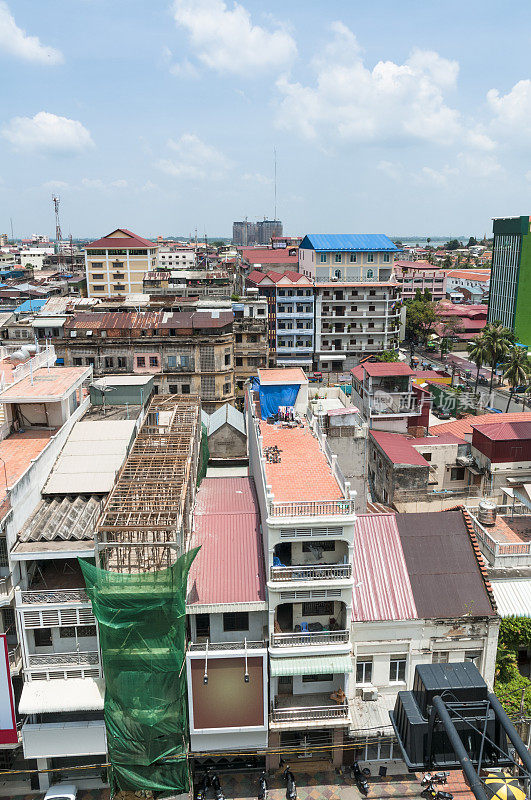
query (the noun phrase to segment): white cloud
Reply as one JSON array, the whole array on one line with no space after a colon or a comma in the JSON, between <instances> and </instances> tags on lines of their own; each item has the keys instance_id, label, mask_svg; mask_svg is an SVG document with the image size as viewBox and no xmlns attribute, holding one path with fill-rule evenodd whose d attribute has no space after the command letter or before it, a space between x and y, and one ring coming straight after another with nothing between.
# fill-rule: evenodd
<instances>
[{"instance_id":1,"label":"white cloud","mask_svg":"<svg viewBox=\"0 0 531 800\"><path fill-rule=\"evenodd\" d=\"M243 75L262 70L279 69L291 61L296 54L296 43L292 36L283 28L278 26L272 31L253 23L249 11L236 1L231 8L222 0L175 0L173 6L174 19L177 25L183 27L188 33L191 45L200 61L208 67L217 71Z\"/></svg>"},{"instance_id":2,"label":"white cloud","mask_svg":"<svg viewBox=\"0 0 531 800\"><path fill-rule=\"evenodd\" d=\"M257 173L244 173L241 178L245 181L251 182L263 185L270 185L274 182L271 178L261 173L255 172Z\"/></svg>"},{"instance_id":3,"label":"white cloud","mask_svg":"<svg viewBox=\"0 0 531 800\"><path fill-rule=\"evenodd\" d=\"M389 177L394 180L399 180L403 175L403 169L401 164L391 162L387 160L381 160L377 165L377 169L379 170Z\"/></svg>"},{"instance_id":4,"label":"white cloud","mask_svg":"<svg viewBox=\"0 0 531 800\"><path fill-rule=\"evenodd\" d=\"M50 190L65 189L69 188L69 184L67 182L60 180L50 180L43 183L42 187Z\"/></svg>"},{"instance_id":5,"label":"white cloud","mask_svg":"<svg viewBox=\"0 0 531 800\"><path fill-rule=\"evenodd\" d=\"M487 101L494 114L493 124L497 129L513 131L517 135L529 135L531 131L531 80L527 79L517 82L507 94L501 95L497 89L491 89L487 94Z\"/></svg>"},{"instance_id":6,"label":"white cloud","mask_svg":"<svg viewBox=\"0 0 531 800\"><path fill-rule=\"evenodd\" d=\"M159 169L174 177L199 180L206 179L218 180L224 177L230 167L231 163L223 153L215 147L204 142L195 134L185 133L176 141L170 139L167 144L174 154L173 158L161 159L155 164Z\"/></svg>"},{"instance_id":7,"label":"white cloud","mask_svg":"<svg viewBox=\"0 0 531 800\"><path fill-rule=\"evenodd\" d=\"M185 79L190 78L196 78L200 75L197 69L188 59L185 59L181 62L175 62L173 59L173 52L168 46L163 46L161 53L161 57L162 63L169 71L174 76Z\"/></svg>"},{"instance_id":8,"label":"white cloud","mask_svg":"<svg viewBox=\"0 0 531 800\"><path fill-rule=\"evenodd\" d=\"M94 189L102 191L108 191L114 189L120 189L129 187L127 181L123 179L119 179L112 181L105 181L101 179L95 179L83 178L81 181L81 185L85 188L90 189Z\"/></svg>"},{"instance_id":9,"label":"white cloud","mask_svg":"<svg viewBox=\"0 0 531 800\"><path fill-rule=\"evenodd\" d=\"M476 128L467 132L466 139L466 143L471 147L477 150L488 151L492 151L497 147L497 143L489 136L480 129Z\"/></svg>"},{"instance_id":10,"label":"white cloud","mask_svg":"<svg viewBox=\"0 0 531 800\"><path fill-rule=\"evenodd\" d=\"M0 52L31 62L51 65L64 62L63 56L61 52L54 48L42 44L37 36L28 36L25 31L18 27L12 15L6 2L0 0Z\"/></svg>"},{"instance_id":11,"label":"white cloud","mask_svg":"<svg viewBox=\"0 0 531 800\"><path fill-rule=\"evenodd\" d=\"M458 153L458 161L463 172L470 178L487 179L499 176L503 174L504 170L497 160L495 156L484 154Z\"/></svg>"},{"instance_id":12,"label":"white cloud","mask_svg":"<svg viewBox=\"0 0 531 800\"><path fill-rule=\"evenodd\" d=\"M448 60L432 51L414 50L404 64L397 64L391 61L380 61L371 69L365 65L356 37L342 22L332 24L333 38L324 49L322 55L313 62L316 78L314 86L305 86L284 76L278 80L277 86L282 96L277 117L279 126L295 130L308 139L365 143L407 140L424 140L444 145L451 144L463 136L463 125L459 112L446 103L444 93L455 85L459 69L457 62Z\"/></svg>"},{"instance_id":13,"label":"white cloud","mask_svg":"<svg viewBox=\"0 0 531 800\"><path fill-rule=\"evenodd\" d=\"M416 182L423 183L432 184L439 187L447 186L450 180L454 180L459 174L459 169L446 165L439 170L426 166L421 169L420 173L415 176Z\"/></svg>"},{"instance_id":14,"label":"white cloud","mask_svg":"<svg viewBox=\"0 0 531 800\"><path fill-rule=\"evenodd\" d=\"M41 111L33 117L16 117L10 120L2 130L2 134L18 152L37 152L62 155L79 154L94 146L90 132L78 121Z\"/></svg>"}]
</instances>

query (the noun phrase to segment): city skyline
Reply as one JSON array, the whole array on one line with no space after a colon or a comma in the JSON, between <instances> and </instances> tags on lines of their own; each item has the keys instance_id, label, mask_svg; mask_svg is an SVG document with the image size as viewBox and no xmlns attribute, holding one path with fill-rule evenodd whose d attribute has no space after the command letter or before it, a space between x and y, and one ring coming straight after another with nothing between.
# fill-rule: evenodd
<instances>
[{"instance_id":1,"label":"city skyline","mask_svg":"<svg viewBox=\"0 0 531 800\"><path fill-rule=\"evenodd\" d=\"M63 233L95 238L122 224L144 236L173 231L229 237L233 219L273 216L273 149L277 151L278 213L287 234L303 234L308 230L387 232L392 236L411 229L433 236L465 230L476 236L491 232L491 217L525 214L531 179L525 165L531 127L531 82L525 56L528 37L524 2L517 2L509 15L495 2L446 3L444 9L409 1L397 8L386 0L369 9L338 1L325 4L271 3L266 14L256 1L233 5L219 0L179 0L148 8L137 0L107 4L103 0L55 1L36 7L27 0L0 2L1 67L6 88L0 123L0 230L10 233L10 217L17 237L40 231L53 234L52 192L60 193Z\"/></svg>"}]
</instances>

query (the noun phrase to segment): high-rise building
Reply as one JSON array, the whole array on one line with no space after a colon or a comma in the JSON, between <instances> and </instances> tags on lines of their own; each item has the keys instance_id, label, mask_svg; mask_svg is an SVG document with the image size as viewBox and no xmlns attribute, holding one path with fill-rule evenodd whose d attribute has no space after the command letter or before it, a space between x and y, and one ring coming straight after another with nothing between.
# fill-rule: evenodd
<instances>
[{"instance_id":1,"label":"high-rise building","mask_svg":"<svg viewBox=\"0 0 531 800\"><path fill-rule=\"evenodd\" d=\"M261 244L267 245L271 243L272 237L278 237L283 235L283 226L281 221L277 220L269 220L265 218L257 222L241 221L233 222L233 242L235 245L246 246Z\"/></svg>"},{"instance_id":2,"label":"high-rise building","mask_svg":"<svg viewBox=\"0 0 531 800\"><path fill-rule=\"evenodd\" d=\"M116 229L103 238L93 242L85 247L85 256L87 291L88 297L114 297L134 293L143 293L143 275L157 266L157 245L125 229Z\"/></svg>"},{"instance_id":3,"label":"high-rise building","mask_svg":"<svg viewBox=\"0 0 531 800\"><path fill-rule=\"evenodd\" d=\"M518 341L531 346L531 317L529 313L531 298L531 218L527 216L494 219L493 224L494 239L489 303L487 323L499 322L514 331Z\"/></svg>"}]
</instances>

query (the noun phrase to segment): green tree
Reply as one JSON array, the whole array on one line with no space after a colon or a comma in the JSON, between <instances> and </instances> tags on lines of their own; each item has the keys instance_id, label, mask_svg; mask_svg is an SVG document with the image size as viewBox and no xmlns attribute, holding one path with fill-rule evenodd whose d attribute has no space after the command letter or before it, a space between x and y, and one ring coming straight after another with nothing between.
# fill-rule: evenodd
<instances>
[{"instance_id":1,"label":"green tree","mask_svg":"<svg viewBox=\"0 0 531 800\"><path fill-rule=\"evenodd\" d=\"M452 346L451 339L457 335L457 334L462 332L463 328L462 324L459 318L455 317L450 317L443 320L441 327L442 327L441 334L442 338L441 345L441 355L448 352L451 352Z\"/></svg>"},{"instance_id":2,"label":"green tree","mask_svg":"<svg viewBox=\"0 0 531 800\"><path fill-rule=\"evenodd\" d=\"M393 350L385 350L380 353L376 355L377 360L381 362L395 362L399 361L399 357L397 351Z\"/></svg>"},{"instance_id":3,"label":"green tree","mask_svg":"<svg viewBox=\"0 0 531 800\"><path fill-rule=\"evenodd\" d=\"M510 353L503 376L510 383L510 393L506 409L506 413L508 412L516 387L522 385L528 386L529 382L529 374L530 370L527 349L520 347L513 347L510 351Z\"/></svg>"},{"instance_id":4,"label":"green tree","mask_svg":"<svg viewBox=\"0 0 531 800\"><path fill-rule=\"evenodd\" d=\"M446 268L451 268L452 266L452 260L450 256L448 255L447 254L443 262L443 267Z\"/></svg>"},{"instance_id":5,"label":"green tree","mask_svg":"<svg viewBox=\"0 0 531 800\"><path fill-rule=\"evenodd\" d=\"M480 335L468 343L467 347L468 355L471 361L476 365L477 369L476 379L474 389L474 393L477 393L477 391L481 367L488 361L489 355L488 344L484 336Z\"/></svg>"},{"instance_id":6,"label":"green tree","mask_svg":"<svg viewBox=\"0 0 531 800\"><path fill-rule=\"evenodd\" d=\"M463 243L456 239L452 239L445 244L444 249L449 250L456 250L463 247Z\"/></svg>"},{"instance_id":7,"label":"green tree","mask_svg":"<svg viewBox=\"0 0 531 800\"><path fill-rule=\"evenodd\" d=\"M484 329L483 335L487 343L488 351L488 360L491 370L491 375L489 391L492 392L495 371L498 365L504 361L508 354L514 338L511 332L500 323L489 323Z\"/></svg>"},{"instance_id":8,"label":"green tree","mask_svg":"<svg viewBox=\"0 0 531 800\"><path fill-rule=\"evenodd\" d=\"M416 294L415 299L406 301L406 335L408 339L419 339L426 342L429 336L434 330L436 325L440 319L434 304L425 300L419 290Z\"/></svg>"},{"instance_id":9,"label":"green tree","mask_svg":"<svg viewBox=\"0 0 531 800\"><path fill-rule=\"evenodd\" d=\"M471 236L468 241L467 246L467 247L476 246L478 243L475 237Z\"/></svg>"}]
</instances>

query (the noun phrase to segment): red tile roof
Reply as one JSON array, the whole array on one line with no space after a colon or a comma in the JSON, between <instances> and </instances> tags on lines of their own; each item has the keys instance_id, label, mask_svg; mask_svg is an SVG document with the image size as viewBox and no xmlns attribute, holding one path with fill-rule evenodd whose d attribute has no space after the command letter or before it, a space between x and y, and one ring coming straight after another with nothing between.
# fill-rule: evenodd
<instances>
[{"instance_id":1,"label":"red tile roof","mask_svg":"<svg viewBox=\"0 0 531 800\"><path fill-rule=\"evenodd\" d=\"M247 280L256 283L261 283L266 277L274 283L276 284L281 280L286 278L292 282L296 283L302 280L309 285L313 285L311 281L302 274L294 271L286 271L282 273L271 270L265 273L258 270L254 270L247 275Z\"/></svg>"},{"instance_id":2,"label":"red tile roof","mask_svg":"<svg viewBox=\"0 0 531 800\"><path fill-rule=\"evenodd\" d=\"M461 437L472 436L472 425L476 427L491 423L518 422L531 421L531 412L513 412L505 414L500 414L492 413L480 415L470 415L459 420L437 424L430 427L429 434L439 435L442 433L451 433Z\"/></svg>"},{"instance_id":3,"label":"red tile roof","mask_svg":"<svg viewBox=\"0 0 531 800\"><path fill-rule=\"evenodd\" d=\"M258 368L258 374L260 383L264 385L287 384L308 384L308 379L303 370L299 367L283 367L278 368Z\"/></svg>"},{"instance_id":4,"label":"red tile roof","mask_svg":"<svg viewBox=\"0 0 531 800\"><path fill-rule=\"evenodd\" d=\"M398 531L396 519L397 515L392 513L369 513L358 516L354 529L353 556L353 572L354 582L352 608L353 620L358 621L418 619L418 615Z\"/></svg>"},{"instance_id":5,"label":"red tile roof","mask_svg":"<svg viewBox=\"0 0 531 800\"><path fill-rule=\"evenodd\" d=\"M260 427L264 449L276 445L280 451L280 463L274 463L266 460L265 467L267 483L271 485L275 502L285 502L322 501L343 499L343 495L338 484L332 474L331 469L326 457L320 448L318 440L313 436L307 426L290 429L261 422Z\"/></svg>"},{"instance_id":6,"label":"red tile roof","mask_svg":"<svg viewBox=\"0 0 531 800\"><path fill-rule=\"evenodd\" d=\"M501 441L523 439L531 439L531 421L521 420L511 422L508 421L496 422L488 424L483 423L478 425L472 424L472 428L480 430L481 434L492 440Z\"/></svg>"},{"instance_id":7,"label":"red tile roof","mask_svg":"<svg viewBox=\"0 0 531 800\"><path fill-rule=\"evenodd\" d=\"M442 433L442 434L423 437L417 437L410 439L413 446L439 445L460 444L466 444L466 441L462 438L451 433Z\"/></svg>"},{"instance_id":8,"label":"red tile roof","mask_svg":"<svg viewBox=\"0 0 531 800\"><path fill-rule=\"evenodd\" d=\"M202 546L200 551L193 562L188 579L187 605L265 603L265 573L258 507L252 478L243 477L239 478L204 478L198 491L194 511L194 533L192 537L192 546Z\"/></svg>"},{"instance_id":9,"label":"red tile roof","mask_svg":"<svg viewBox=\"0 0 531 800\"><path fill-rule=\"evenodd\" d=\"M429 464L412 445L412 439L408 438L401 434L381 431L371 430L370 435L394 465L429 466Z\"/></svg>"},{"instance_id":10,"label":"red tile roof","mask_svg":"<svg viewBox=\"0 0 531 800\"><path fill-rule=\"evenodd\" d=\"M447 273L447 277L469 280L471 281L486 282L490 279L491 269L486 269L484 270L452 270Z\"/></svg>"},{"instance_id":11,"label":"red tile roof","mask_svg":"<svg viewBox=\"0 0 531 800\"><path fill-rule=\"evenodd\" d=\"M363 380L363 370L371 377L383 377L388 376L390 377L415 374L410 366L401 362L366 362L350 370L353 375L360 380Z\"/></svg>"},{"instance_id":12,"label":"red tile roof","mask_svg":"<svg viewBox=\"0 0 531 800\"><path fill-rule=\"evenodd\" d=\"M283 265L298 264L298 254L290 255L289 252L291 248L276 248L272 249L266 248L242 248L242 256L249 264L278 264Z\"/></svg>"},{"instance_id":13,"label":"red tile roof","mask_svg":"<svg viewBox=\"0 0 531 800\"><path fill-rule=\"evenodd\" d=\"M124 228L114 229L109 235L86 245L85 249L93 248L102 249L124 249L131 248L136 249L157 248L156 244L141 237ZM111 235L118 232L126 233L126 237L114 237Z\"/></svg>"}]
</instances>

